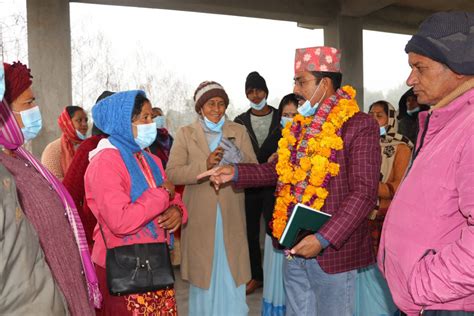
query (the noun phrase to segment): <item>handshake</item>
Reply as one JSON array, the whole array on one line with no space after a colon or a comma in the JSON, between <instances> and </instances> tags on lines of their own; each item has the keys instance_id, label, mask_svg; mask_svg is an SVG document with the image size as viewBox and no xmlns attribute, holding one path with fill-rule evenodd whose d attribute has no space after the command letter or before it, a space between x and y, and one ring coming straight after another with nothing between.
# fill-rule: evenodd
<instances>
[{"instance_id":1,"label":"handshake","mask_svg":"<svg viewBox=\"0 0 474 316\"><path fill-rule=\"evenodd\" d=\"M202 173L197 176L197 180L201 180L209 177L209 181L213 184L216 191L219 190L220 186L233 180L235 176L235 167L232 165L223 165L225 166L216 167L206 171Z\"/></svg>"}]
</instances>

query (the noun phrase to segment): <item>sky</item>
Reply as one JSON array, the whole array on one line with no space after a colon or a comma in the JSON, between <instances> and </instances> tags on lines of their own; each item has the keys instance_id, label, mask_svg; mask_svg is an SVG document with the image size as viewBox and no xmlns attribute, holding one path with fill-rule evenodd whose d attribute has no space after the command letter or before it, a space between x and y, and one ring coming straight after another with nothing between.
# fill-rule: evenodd
<instances>
[{"instance_id":1,"label":"sky","mask_svg":"<svg viewBox=\"0 0 474 316\"><path fill-rule=\"evenodd\" d=\"M142 50L146 58L140 61L142 65L153 65L160 64L189 86L189 99L199 83L205 80L214 80L222 84L228 93L232 104L243 111L248 108L248 101L245 96L244 85L247 74L252 71L258 71L266 80L269 91L269 100L275 107L284 95L291 92L293 87L293 62L295 48L324 45L323 31L321 29L311 30L300 28L292 22L167 10L71 3L70 8L72 40L85 35L94 36L99 30L111 44L111 55L118 67L135 67L134 52ZM386 92L399 86L405 81L409 71L406 54L403 49L410 36L369 31L364 31L364 86L369 90ZM0 0L0 18L15 10L26 12L24 0Z\"/></svg>"}]
</instances>

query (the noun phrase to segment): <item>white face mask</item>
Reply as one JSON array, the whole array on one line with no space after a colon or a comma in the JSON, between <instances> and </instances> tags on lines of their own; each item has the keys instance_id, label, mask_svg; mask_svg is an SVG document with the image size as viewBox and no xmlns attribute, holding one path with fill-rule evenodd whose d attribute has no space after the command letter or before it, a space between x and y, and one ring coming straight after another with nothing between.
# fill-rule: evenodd
<instances>
[{"instance_id":1,"label":"white face mask","mask_svg":"<svg viewBox=\"0 0 474 316\"><path fill-rule=\"evenodd\" d=\"M154 118L154 122L155 122L157 128L160 129L164 128L165 127L165 123L166 121L165 116L158 116Z\"/></svg>"},{"instance_id":2,"label":"white face mask","mask_svg":"<svg viewBox=\"0 0 474 316\"><path fill-rule=\"evenodd\" d=\"M84 140L88 137L80 132L81 131L76 130L76 135L77 135L79 139Z\"/></svg>"},{"instance_id":3,"label":"white face mask","mask_svg":"<svg viewBox=\"0 0 474 316\"><path fill-rule=\"evenodd\" d=\"M24 127L21 129L24 137L25 141L28 141L35 138L38 134L42 128L42 118L40 110L38 106L23 111L17 112L13 112L19 114L20 114Z\"/></svg>"},{"instance_id":4,"label":"white face mask","mask_svg":"<svg viewBox=\"0 0 474 316\"><path fill-rule=\"evenodd\" d=\"M250 101L250 107L256 110L262 110L265 106L267 101L266 98L263 98L261 102L258 104L256 104Z\"/></svg>"},{"instance_id":5,"label":"white face mask","mask_svg":"<svg viewBox=\"0 0 474 316\"><path fill-rule=\"evenodd\" d=\"M326 92L321 96L320 100L313 105L312 106L310 100L314 97L318 90L321 85L322 79L310 99L305 101L305 103L298 108L298 112L303 116L306 117L314 115L316 111L319 106L319 104L323 99L324 97Z\"/></svg>"},{"instance_id":6,"label":"white face mask","mask_svg":"<svg viewBox=\"0 0 474 316\"><path fill-rule=\"evenodd\" d=\"M144 149L148 147L155 141L157 133L157 130L155 122L152 123L135 125L137 129L137 137L133 140L139 145L141 149Z\"/></svg>"}]
</instances>

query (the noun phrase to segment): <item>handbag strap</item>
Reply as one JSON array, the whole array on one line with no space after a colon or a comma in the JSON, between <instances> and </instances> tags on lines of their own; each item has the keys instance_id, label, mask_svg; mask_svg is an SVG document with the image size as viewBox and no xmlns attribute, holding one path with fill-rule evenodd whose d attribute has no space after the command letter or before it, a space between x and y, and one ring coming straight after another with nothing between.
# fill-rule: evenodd
<instances>
[{"instance_id":1,"label":"handbag strap","mask_svg":"<svg viewBox=\"0 0 474 316\"><path fill-rule=\"evenodd\" d=\"M99 224L100 231L106 248L108 251L109 249L107 246L107 245L104 233L103 232L101 225Z\"/></svg>"},{"instance_id":2,"label":"handbag strap","mask_svg":"<svg viewBox=\"0 0 474 316\"><path fill-rule=\"evenodd\" d=\"M168 239L168 232L165 228L164 233L165 231L165 241L168 241L168 245L172 250L174 247L174 234L172 233L170 233L170 239ZM98 222L99 226L99 227L104 243L104 244L107 250L109 250L109 248L107 246L106 240L101 226Z\"/></svg>"}]
</instances>

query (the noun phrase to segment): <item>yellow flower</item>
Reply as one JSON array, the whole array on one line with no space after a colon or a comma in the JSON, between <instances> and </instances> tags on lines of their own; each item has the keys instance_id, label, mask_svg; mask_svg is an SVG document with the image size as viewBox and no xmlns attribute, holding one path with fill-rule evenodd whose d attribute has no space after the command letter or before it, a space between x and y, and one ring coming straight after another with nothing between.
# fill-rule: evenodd
<instances>
[{"instance_id":1,"label":"yellow flower","mask_svg":"<svg viewBox=\"0 0 474 316\"><path fill-rule=\"evenodd\" d=\"M305 171L306 172L310 170L311 168L311 162L310 158L306 157L302 157L304 158L301 158L300 163L301 169Z\"/></svg>"},{"instance_id":2,"label":"yellow flower","mask_svg":"<svg viewBox=\"0 0 474 316\"><path fill-rule=\"evenodd\" d=\"M331 163L333 162L329 163L328 170L331 175L331 176L335 177L334 176L338 175L340 166L338 165L340 164L335 163Z\"/></svg>"},{"instance_id":3,"label":"yellow flower","mask_svg":"<svg viewBox=\"0 0 474 316\"><path fill-rule=\"evenodd\" d=\"M356 90L352 87L348 85L344 86L342 88L343 92L344 91L352 98L350 99L354 99L356 95Z\"/></svg>"},{"instance_id":4,"label":"yellow flower","mask_svg":"<svg viewBox=\"0 0 474 316\"><path fill-rule=\"evenodd\" d=\"M346 121L359 111L357 103L354 99L356 92L352 87L346 86L342 89L349 95L351 99L339 99L338 103L334 105L322 126L319 133L311 136L306 144L302 144L308 127L312 123L313 117L306 118L298 114L293 121L300 126L302 131L295 135L288 124L282 131L282 138L278 144L278 162L276 166L280 188L278 193L273 216L273 234L276 238L280 238L287 222L288 206L298 202L309 203L314 196L317 196L311 206L316 209L322 208L329 193L327 189L322 186L327 175L334 177L338 175L340 170L340 165L331 160L332 150L342 150L344 146L342 138L336 134ZM300 160L298 165L294 165L291 161L292 151L300 151L303 150L305 155ZM298 201L296 196L291 193L292 189L291 185L297 184L305 190Z\"/></svg>"}]
</instances>

